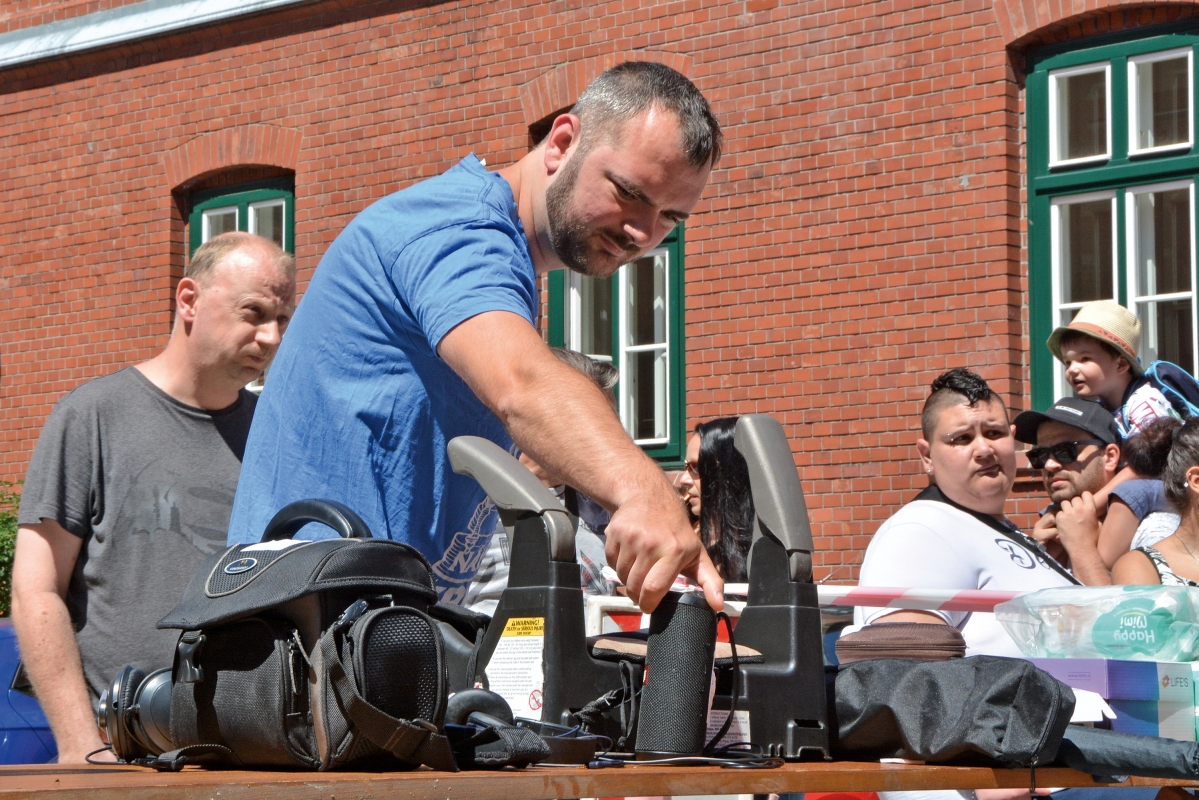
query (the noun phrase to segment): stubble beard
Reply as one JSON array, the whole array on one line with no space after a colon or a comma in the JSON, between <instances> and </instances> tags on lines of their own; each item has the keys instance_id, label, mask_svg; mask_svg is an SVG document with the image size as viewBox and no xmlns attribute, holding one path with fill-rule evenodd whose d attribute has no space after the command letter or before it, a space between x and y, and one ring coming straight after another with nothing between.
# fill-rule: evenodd
<instances>
[{"instance_id":1,"label":"stubble beard","mask_svg":"<svg viewBox=\"0 0 1199 800\"><path fill-rule=\"evenodd\" d=\"M590 244L594 233L576 213L573 200L579 172L588 152L580 147L546 191L546 206L551 244L558 259L571 270L595 278L607 278L616 270L607 268L596 255ZM620 234L610 234L621 246L627 246L626 242L619 238Z\"/></svg>"}]
</instances>

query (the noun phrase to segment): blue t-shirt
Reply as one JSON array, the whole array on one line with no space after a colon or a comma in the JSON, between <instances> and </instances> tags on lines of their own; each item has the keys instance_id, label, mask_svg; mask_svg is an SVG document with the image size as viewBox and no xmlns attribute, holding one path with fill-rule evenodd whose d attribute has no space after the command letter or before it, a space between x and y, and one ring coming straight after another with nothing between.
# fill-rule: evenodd
<instances>
[{"instance_id":1,"label":"blue t-shirt","mask_svg":"<svg viewBox=\"0 0 1199 800\"><path fill-rule=\"evenodd\" d=\"M375 536L408 542L431 561L443 601L460 603L499 523L497 512L473 478L454 474L446 456L446 443L460 435L482 436L510 449L513 443L499 421L435 352L443 336L460 323L485 311L509 311L536 325L538 302L535 272L509 184L471 155L442 175L386 197L364 210L333 242L316 271L275 358L249 434L229 530L229 543L258 541L271 516L289 502L312 497L341 501L363 517ZM299 538L331 536L329 528L309 524Z\"/></svg>"}]
</instances>

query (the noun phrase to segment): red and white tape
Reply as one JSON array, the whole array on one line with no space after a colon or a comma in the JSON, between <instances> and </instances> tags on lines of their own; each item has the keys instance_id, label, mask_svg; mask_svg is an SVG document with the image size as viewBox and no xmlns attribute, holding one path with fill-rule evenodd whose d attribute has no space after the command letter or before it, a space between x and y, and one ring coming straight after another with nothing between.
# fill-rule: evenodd
<instances>
[{"instance_id":1,"label":"red and white tape","mask_svg":"<svg viewBox=\"0 0 1199 800\"><path fill-rule=\"evenodd\" d=\"M839 585L821 585L817 587L820 606L859 606L930 610L981 612L992 612L997 605L1019 596L1024 592L973 590L948 590L845 586Z\"/></svg>"}]
</instances>

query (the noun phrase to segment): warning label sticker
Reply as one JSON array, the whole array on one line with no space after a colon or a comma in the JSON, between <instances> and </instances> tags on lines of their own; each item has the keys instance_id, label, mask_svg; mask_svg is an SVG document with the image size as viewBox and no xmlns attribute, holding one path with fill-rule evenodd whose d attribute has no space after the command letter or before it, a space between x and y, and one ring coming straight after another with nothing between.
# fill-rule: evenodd
<instances>
[{"instance_id":1,"label":"warning label sticker","mask_svg":"<svg viewBox=\"0 0 1199 800\"><path fill-rule=\"evenodd\" d=\"M544 678L543 656L544 634L544 617L509 619L487 667L486 672L490 689L499 694L509 703L515 716L540 720L543 700Z\"/></svg>"},{"instance_id":2,"label":"warning label sticker","mask_svg":"<svg viewBox=\"0 0 1199 800\"><path fill-rule=\"evenodd\" d=\"M750 716L748 710L739 710L734 713L734 718L726 734L715 746L719 746L750 741ZM729 714L727 710L712 709L709 713L705 741L709 740L719 732Z\"/></svg>"},{"instance_id":3,"label":"warning label sticker","mask_svg":"<svg viewBox=\"0 0 1199 800\"><path fill-rule=\"evenodd\" d=\"M544 617L533 617L531 618L509 618L502 634L503 637L519 636L544 636Z\"/></svg>"}]
</instances>

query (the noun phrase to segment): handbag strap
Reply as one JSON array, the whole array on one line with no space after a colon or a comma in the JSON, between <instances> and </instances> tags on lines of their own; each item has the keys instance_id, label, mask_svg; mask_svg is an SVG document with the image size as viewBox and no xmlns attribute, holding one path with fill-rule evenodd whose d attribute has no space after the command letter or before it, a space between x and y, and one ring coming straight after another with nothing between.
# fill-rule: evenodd
<instances>
[{"instance_id":1,"label":"handbag strap","mask_svg":"<svg viewBox=\"0 0 1199 800\"><path fill-rule=\"evenodd\" d=\"M925 500L943 503L971 516L1017 544L1030 553L1034 559L1040 561L1074 585L1083 585L1078 579L1044 550L1036 540L1022 532L1009 522L1005 523L992 516L966 508L950 499L933 483L919 493L913 500Z\"/></svg>"},{"instance_id":2,"label":"handbag strap","mask_svg":"<svg viewBox=\"0 0 1199 800\"><path fill-rule=\"evenodd\" d=\"M409 721L393 717L367 701L359 692L351 670L347 669L336 646L334 630L320 639L322 661L327 667L330 683L348 718L372 743L399 759L412 764L424 764L436 770L457 771L449 742L432 723L420 719Z\"/></svg>"}]
</instances>

